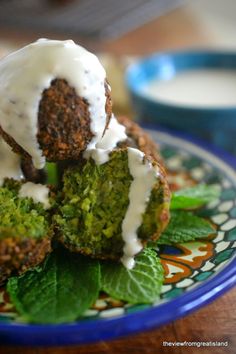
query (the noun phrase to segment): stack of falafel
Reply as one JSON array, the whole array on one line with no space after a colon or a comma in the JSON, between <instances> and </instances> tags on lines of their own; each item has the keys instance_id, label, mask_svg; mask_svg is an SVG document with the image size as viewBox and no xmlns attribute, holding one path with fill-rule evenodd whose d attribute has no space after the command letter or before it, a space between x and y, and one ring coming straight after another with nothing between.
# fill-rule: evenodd
<instances>
[{"instance_id":1,"label":"stack of falafel","mask_svg":"<svg viewBox=\"0 0 236 354\"><path fill-rule=\"evenodd\" d=\"M127 147L133 147L142 151L149 162L159 168L159 174L158 179L152 190L150 199L143 215L142 225L138 228L138 237L144 246L148 240L156 240L169 222L169 213L170 193L163 164L156 145L151 139L137 124L125 117L119 117L118 122L125 127L127 139L121 142L110 152L109 161L98 166L92 158L86 160L83 154L93 137L90 127L91 123L89 105L86 99L77 95L74 89L64 79L58 78L51 82L50 87L43 92L38 109L38 124L37 141L47 161L55 163L58 171L58 183L56 187L49 186L50 208L45 209L42 203L34 200L30 197L21 197L19 191L22 186L30 181L36 183L45 183L47 170L36 170L33 165L31 156L8 134L0 127L1 136L9 145L15 153L21 155L21 163L24 179L17 181L13 179L6 179L0 189L0 284L4 283L8 277L14 274L20 274L42 262L52 250L54 241L61 243L72 251L80 253L101 259L113 259L118 261L122 256L124 244L121 233L121 227L129 202L129 190L132 180L128 165ZM103 136L108 132L112 111L111 93L107 81L105 81L106 103L105 109L107 117Z\"/></svg>"}]
</instances>

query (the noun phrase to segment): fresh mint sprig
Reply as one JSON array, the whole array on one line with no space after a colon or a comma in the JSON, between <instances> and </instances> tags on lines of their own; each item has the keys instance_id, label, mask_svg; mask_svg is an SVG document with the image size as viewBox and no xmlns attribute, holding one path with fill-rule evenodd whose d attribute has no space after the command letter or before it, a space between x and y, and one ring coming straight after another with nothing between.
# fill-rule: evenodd
<instances>
[{"instance_id":1,"label":"fresh mint sprig","mask_svg":"<svg viewBox=\"0 0 236 354\"><path fill-rule=\"evenodd\" d=\"M161 235L156 244L162 244L169 245L177 243L182 243L196 240L197 239L208 237L210 234L214 234L216 231L212 225L208 221L189 212L185 211L176 210L171 212L171 219L169 224L166 229Z\"/></svg>"},{"instance_id":2,"label":"fresh mint sprig","mask_svg":"<svg viewBox=\"0 0 236 354\"><path fill-rule=\"evenodd\" d=\"M181 189L177 191L172 194L171 204L171 208L172 210L177 209L192 209L200 207L215 200L215 199L219 198L220 194L220 190L219 186L215 185L211 185L199 184L199 185L183 189Z\"/></svg>"},{"instance_id":3,"label":"fresh mint sprig","mask_svg":"<svg viewBox=\"0 0 236 354\"><path fill-rule=\"evenodd\" d=\"M95 302L98 297L100 288L100 266L98 261L76 254L70 253L65 250L55 250L48 258L45 262L43 267L38 267L34 270L29 271L21 276L10 278L7 285L7 290L13 303L23 320L32 323L52 324L57 323L71 322L75 320L87 310Z\"/></svg>"},{"instance_id":4,"label":"fresh mint sprig","mask_svg":"<svg viewBox=\"0 0 236 354\"><path fill-rule=\"evenodd\" d=\"M146 248L136 258L136 263L134 268L130 270L126 269L121 263L111 262L102 262L101 267L101 278L102 290L116 299L127 301L132 304L145 303L151 303L155 301L159 298L164 278L164 274L161 262L154 250Z\"/></svg>"}]
</instances>

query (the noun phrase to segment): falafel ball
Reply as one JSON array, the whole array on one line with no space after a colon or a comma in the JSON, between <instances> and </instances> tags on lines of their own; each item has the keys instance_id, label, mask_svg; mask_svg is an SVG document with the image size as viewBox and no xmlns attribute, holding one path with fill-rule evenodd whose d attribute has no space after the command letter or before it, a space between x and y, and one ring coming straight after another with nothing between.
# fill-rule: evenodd
<instances>
[{"instance_id":1,"label":"falafel ball","mask_svg":"<svg viewBox=\"0 0 236 354\"><path fill-rule=\"evenodd\" d=\"M75 160L80 158L82 153L93 138L93 134L90 128L90 118L89 105L85 98L77 96L74 88L70 87L68 83L62 79L54 79L51 83L50 87L43 91L39 105L38 116L38 128L37 139L40 147L44 155L48 161L55 162L62 160ZM14 152L23 156L26 161L30 160L31 156L9 135L0 127L0 134L11 147ZM104 127L104 133L107 128L112 115L112 104L110 88L106 79L104 83L105 89L106 101L105 110L107 115L106 120L106 124Z\"/></svg>"},{"instance_id":2,"label":"falafel ball","mask_svg":"<svg viewBox=\"0 0 236 354\"><path fill-rule=\"evenodd\" d=\"M37 138L44 155L48 161L57 161L69 159L79 159L82 153L86 148L93 136L93 134L90 129L90 115L88 102L83 98L77 96L75 90L69 86L65 80L57 79L52 81L50 88L44 91L39 105L38 122L38 131ZM106 101L106 111L107 115L106 124L104 131L106 130L110 120L112 112L112 105L109 87L107 81L105 81Z\"/></svg>"},{"instance_id":3,"label":"falafel ball","mask_svg":"<svg viewBox=\"0 0 236 354\"><path fill-rule=\"evenodd\" d=\"M1 97L0 112L0 132L7 143L12 147L15 152L27 157L31 157L35 168L40 169L45 166L45 160L52 162L80 158L82 152L93 147L101 138L108 126L112 111L110 87L107 82L105 70L96 56L71 40L60 41L42 38L14 52L0 60L0 93Z\"/></svg>"},{"instance_id":4,"label":"falafel ball","mask_svg":"<svg viewBox=\"0 0 236 354\"><path fill-rule=\"evenodd\" d=\"M51 252L51 240L52 232L50 226L49 215L40 202L35 202L32 198L19 196L20 190L24 183L10 179L6 179L2 187L0 187L0 284L4 283L8 277L14 274L20 274L42 262L47 254Z\"/></svg>"},{"instance_id":5,"label":"falafel ball","mask_svg":"<svg viewBox=\"0 0 236 354\"><path fill-rule=\"evenodd\" d=\"M128 153L128 148L112 150L109 156L109 161L101 165L97 165L91 158L86 162L83 167L79 166L68 168L65 172L63 182L64 184L59 203L58 214L54 216L56 231L59 240L69 249L87 255L97 258L118 260L123 254L124 241L122 237L122 223L125 217L129 204L129 194L130 188L133 178L130 171ZM164 229L169 221L169 211L170 195L166 179L162 173L159 164L152 159L144 156L142 164L147 160L158 172L155 177L155 181L150 193L150 197L143 215L142 216L142 222L137 232L138 238L144 246L148 240L156 240Z\"/></svg>"}]
</instances>

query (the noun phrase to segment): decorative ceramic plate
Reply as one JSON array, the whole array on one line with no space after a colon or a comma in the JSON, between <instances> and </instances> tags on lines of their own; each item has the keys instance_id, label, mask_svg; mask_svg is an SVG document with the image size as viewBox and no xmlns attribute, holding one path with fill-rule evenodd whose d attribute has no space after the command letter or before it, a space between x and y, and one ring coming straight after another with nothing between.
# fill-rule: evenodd
<instances>
[{"instance_id":1,"label":"decorative ceramic plate","mask_svg":"<svg viewBox=\"0 0 236 354\"><path fill-rule=\"evenodd\" d=\"M236 175L235 171L236 161L219 153L212 152L201 144L196 144L172 134L152 130L148 131L160 145L163 157L170 172L170 182L173 187L187 186L202 182L221 185L221 198L206 206L202 213L217 226L217 237L181 244L174 246L162 246L161 251L162 264L165 270L165 283L162 290L161 300L155 304L134 306L109 298L104 295L97 301L93 308L86 312L85 316L76 323L60 325L31 325L22 323L9 301L4 289L0 289L0 343L39 345L59 345L85 343L109 339L162 325L194 310L216 298L236 283L236 259L235 255L236 241Z\"/></svg>"}]
</instances>

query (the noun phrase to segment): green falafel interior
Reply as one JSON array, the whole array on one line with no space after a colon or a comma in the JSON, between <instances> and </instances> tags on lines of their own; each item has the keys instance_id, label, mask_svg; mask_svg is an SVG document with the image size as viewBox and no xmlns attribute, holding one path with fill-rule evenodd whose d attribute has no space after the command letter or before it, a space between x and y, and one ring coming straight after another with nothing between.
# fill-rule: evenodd
<instances>
[{"instance_id":1,"label":"green falafel interior","mask_svg":"<svg viewBox=\"0 0 236 354\"><path fill-rule=\"evenodd\" d=\"M104 259L114 259L118 260L122 257L125 241L123 238L123 225L130 202L130 193L131 185L134 179L130 173L128 149L118 149L110 153L109 161L98 166L93 159L89 159L83 166L73 167L66 170L63 180L63 189L59 203L58 214L54 216L54 220L58 229L59 237L63 244L70 249L94 257ZM156 240L168 222L169 198L169 193L166 191L165 184L160 174L156 173L150 196L146 198L144 213L142 215L142 220L137 232L138 238L144 246L149 239ZM140 161L140 165L144 165L144 161ZM151 167L158 169L157 165Z\"/></svg>"},{"instance_id":2,"label":"green falafel interior","mask_svg":"<svg viewBox=\"0 0 236 354\"><path fill-rule=\"evenodd\" d=\"M50 216L43 203L36 201L29 197L21 195L27 192L27 188L30 186L31 182L26 183L22 181L18 181L11 179L6 179L0 189L0 284L4 282L11 274L20 274L36 266L44 260L46 256L51 250L51 241L52 231L50 223ZM43 186L42 185L39 191L42 191ZM38 188L40 186L34 185Z\"/></svg>"},{"instance_id":3,"label":"green falafel interior","mask_svg":"<svg viewBox=\"0 0 236 354\"><path fill-rule=\"evenodd\" d=\"M0 187L0 239L8 236L26 238L41 238L48 234L49 226L49 216L42 203L36 202L31 198L27 197L20 197L19 193L21 188L24 184L24 182L16 181L12 179L6 179L2 187Z\"/></svg>"}]
</instances>

